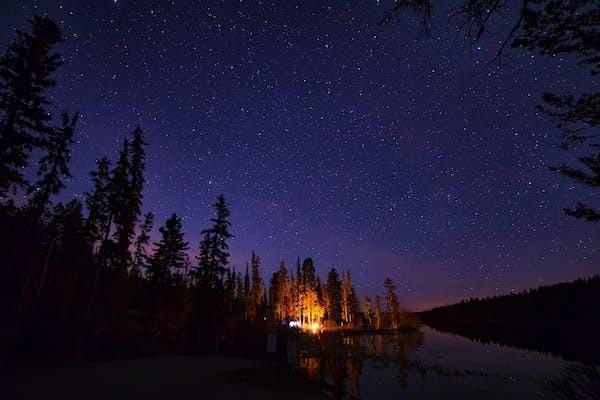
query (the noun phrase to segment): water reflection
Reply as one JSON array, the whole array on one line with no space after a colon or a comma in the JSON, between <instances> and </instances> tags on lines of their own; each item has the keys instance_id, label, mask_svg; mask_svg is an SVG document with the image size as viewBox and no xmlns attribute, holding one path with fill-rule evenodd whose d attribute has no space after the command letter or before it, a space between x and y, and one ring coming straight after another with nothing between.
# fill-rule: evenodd
<instances>
[{"instance_id":1,"label":"water reflection","mask_svg":"<svg viewBox=\"0 0 600 400\"><path fill-rule=\"evenodd\" d=\"M598 368L569 363L563 359L525 350L475 342L462 337L438 332L425 327L420 331L409 331L390 334L352 334L328 333L317 336L304 336L299 339L299 365L312 378L325 383L336 398L393 399L400 395L406 399L423 399L427 398L456 399L472 398L503 399L557 398L562 400L583 399L600 399L600 376Z\"/></svg>"},{"instance_id":2,"label":"water reflection","mask_svg":"<svg viewBox=\"0 0 600 400\"><path fill-rule=\"evenodd\" d=\"M397 371L396 378L401 387L405 387L408 382L408 370L411 365L409 355L413 351L421 347L424 335L419 331L409 331L383 335L364 335L324 334L318 337L314 336L306 336L301 338L300 349L299 366L304 369L311 378L320 380L329 384L335 396L349 395L355 397L361 397L361 379L364 362L369 361L371 368L389 368L394 365Z\"/></svg>"},{"instance_id":3,"label":"water reflection","mask_svg":"<svg viewBox=\"0 0 600 400\"><path fill-rule=\"evenodd\" d=\"M578 364L574 364L563 368L561 375L557 378L550 381L546 387L546 392L553 398L559 400L596 400L600 399L600 368L594 366Z\"/></svg>"}]
</instances>

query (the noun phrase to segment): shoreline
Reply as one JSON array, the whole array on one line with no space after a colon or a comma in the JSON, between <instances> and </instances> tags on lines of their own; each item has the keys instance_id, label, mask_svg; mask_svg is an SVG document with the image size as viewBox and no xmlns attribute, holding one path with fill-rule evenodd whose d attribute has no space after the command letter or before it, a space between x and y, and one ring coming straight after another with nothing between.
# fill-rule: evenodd
<instances>
[{"instance_id":1,"label":"shoreline","mask_svg":"<svg viewBox=\"0 0 600 400\"><path fill-rule=\"evenodd\" d=\"M289 399L320 399L325 386L312 381L298 373L292 373L268 361L221 357L160 356L98 361L64 362L51 365L47 364L23 365L11 371L0 374L0 398L38 399L46 397L66 399L102 399L118 397L125 397L129 399L172 399L211 398L230 399L245 398L278 399L285 397Z\"/></svg>"}]
</instances>

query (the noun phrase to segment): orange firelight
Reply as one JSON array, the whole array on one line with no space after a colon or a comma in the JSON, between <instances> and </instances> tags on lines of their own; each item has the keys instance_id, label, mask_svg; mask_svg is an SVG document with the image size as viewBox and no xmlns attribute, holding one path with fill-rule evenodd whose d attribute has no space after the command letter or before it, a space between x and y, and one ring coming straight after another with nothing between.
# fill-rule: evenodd
<instances>
[{"instance_id":1,"label":"orange firelight","mask_svg":"<svg viewBox=\"0 0 600 400\"><path fill-rule=\"evenodd\" d=\"M316 322L315 322L310 325L310 330L313 334L317 334L318 333L320 328L320 324Z\"/></svg>"}]
</instances>

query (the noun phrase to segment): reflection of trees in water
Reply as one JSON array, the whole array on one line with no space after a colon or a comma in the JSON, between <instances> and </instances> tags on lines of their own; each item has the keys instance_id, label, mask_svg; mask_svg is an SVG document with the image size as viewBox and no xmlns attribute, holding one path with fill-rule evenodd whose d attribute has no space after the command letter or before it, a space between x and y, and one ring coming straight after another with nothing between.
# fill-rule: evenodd
<instances>
[{"instance_id":1,"label":"reflection of trees in water","mask_svg":"<svg viewBox=\"0 0 600 400\"><path fill-rule=\"evenodd\" d=\"M549 382L546 387L546 391L554 398L560 400L596 400L600 399L600 367L580 364L574 364L563 368L561 375L557 378Z\"/></svg>"},{"instance_id":2,"label":"reflection of trees in water","mask_svg":"<svg viewBox=\"0 0 600 400\"><path fill-rule=\"evenodd\" d=\"M322 335L318 338L314 337L305 338L301 345L302 351L299 359L300 367L304 369L311 378L331 383L336 397L342 396L345 392L356 397L360 396L360 379L362 372L364 360L369 360L377 367L386 367L393 363L398 367L398 380L401 386L405 387L408 382L408 369L412 366L410 362L410 354L423 344L423 334L418 331L407 331L381 335L357 335L327 334Z\"/></svg>"},{"instance_id":3,"label":"reflection of trees in water","mask_svg":"<svg viewBox=\"0 0 600 400\"><path fill-rule=\"evenodd\" d=\"M304 337L301 343L302 350L299 360L299 366L304 369L311 378L318 379L323 382L330 382L335 396L340 398L346 391L346 378L349 378L349 382L350 390L358 390L359 386L358 381L362 368L362 363L359 350L358 342L351 340L338 334L326 334L319 337ZM352 394L357 396L359 392L352 392Z\"/></svg>"},{"instance_id":4,"label":"reflection of trees in water","mask_svg":"<svg viewBox=\"0 0 600 400\"><path fill-rule=\"evenodd\" d=\"M402 332L396 333L392 336L393 350L398 371L397 376L398 381L401 387L406 387L408 383L408 376L410 363L409 360L409 354L421 347L423 343L423 334L420 332L406 331L408 332Z\"/></svg>"},{"instance_id":5,"label":"reflection of trees in water","mask_svg":"<svg viewBox=\"0 0 600 400\"><path fill-rule=\"evenodd\" d=\"M390 334L374 335L358 335L326 334L319 337L308 337L300 344L301 352L299 359L299 364L311 378L330 384L335 398L348 397L360 397L361 393L360 380L365 360L369 361L371 366L377 368L397 368L396 377L400 386L404 388L409 384L409 372L412 368L424 383L430 373L440 377L455 378L470 376L490 378L501 380L513 379L505 375L466 369L455 369L436 364L426 364L414 358L413 353L423 346L424 336L420 331L407 331ZM544 386L547 398L561 400L600 400L600 367L581 364L573 364L564 368L561 375Z\"/></svg>"}]
</instances>

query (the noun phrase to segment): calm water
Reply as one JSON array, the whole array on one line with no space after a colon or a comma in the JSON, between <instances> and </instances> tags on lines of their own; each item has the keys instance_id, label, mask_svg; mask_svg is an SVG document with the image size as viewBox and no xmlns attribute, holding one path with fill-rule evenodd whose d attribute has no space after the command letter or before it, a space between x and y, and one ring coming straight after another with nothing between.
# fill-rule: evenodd
<instances>
[{"instance_id":1,"label":"calm water","mask_svg":"<svg viewBox=\"0 0 600 400\"><path fill-rule=\"evenodd\" d=\"M343 393L364 399L506 399L570 398L558 397L556 388L568 386L573 370L578 374L585 373L587 367L558 358L531 351L475 342L463 337L439 332L424 326L419 332L376 335L371 334L355 335L325 334L320 336L300 339L299 364L311 378L322 380L331 385L338 394ZM597 376L588 377L583 380L598 386ZM592 376L599 371L590 367ZM578 396L573 398L587 398Z\"/></svg>"}]
</instances>

